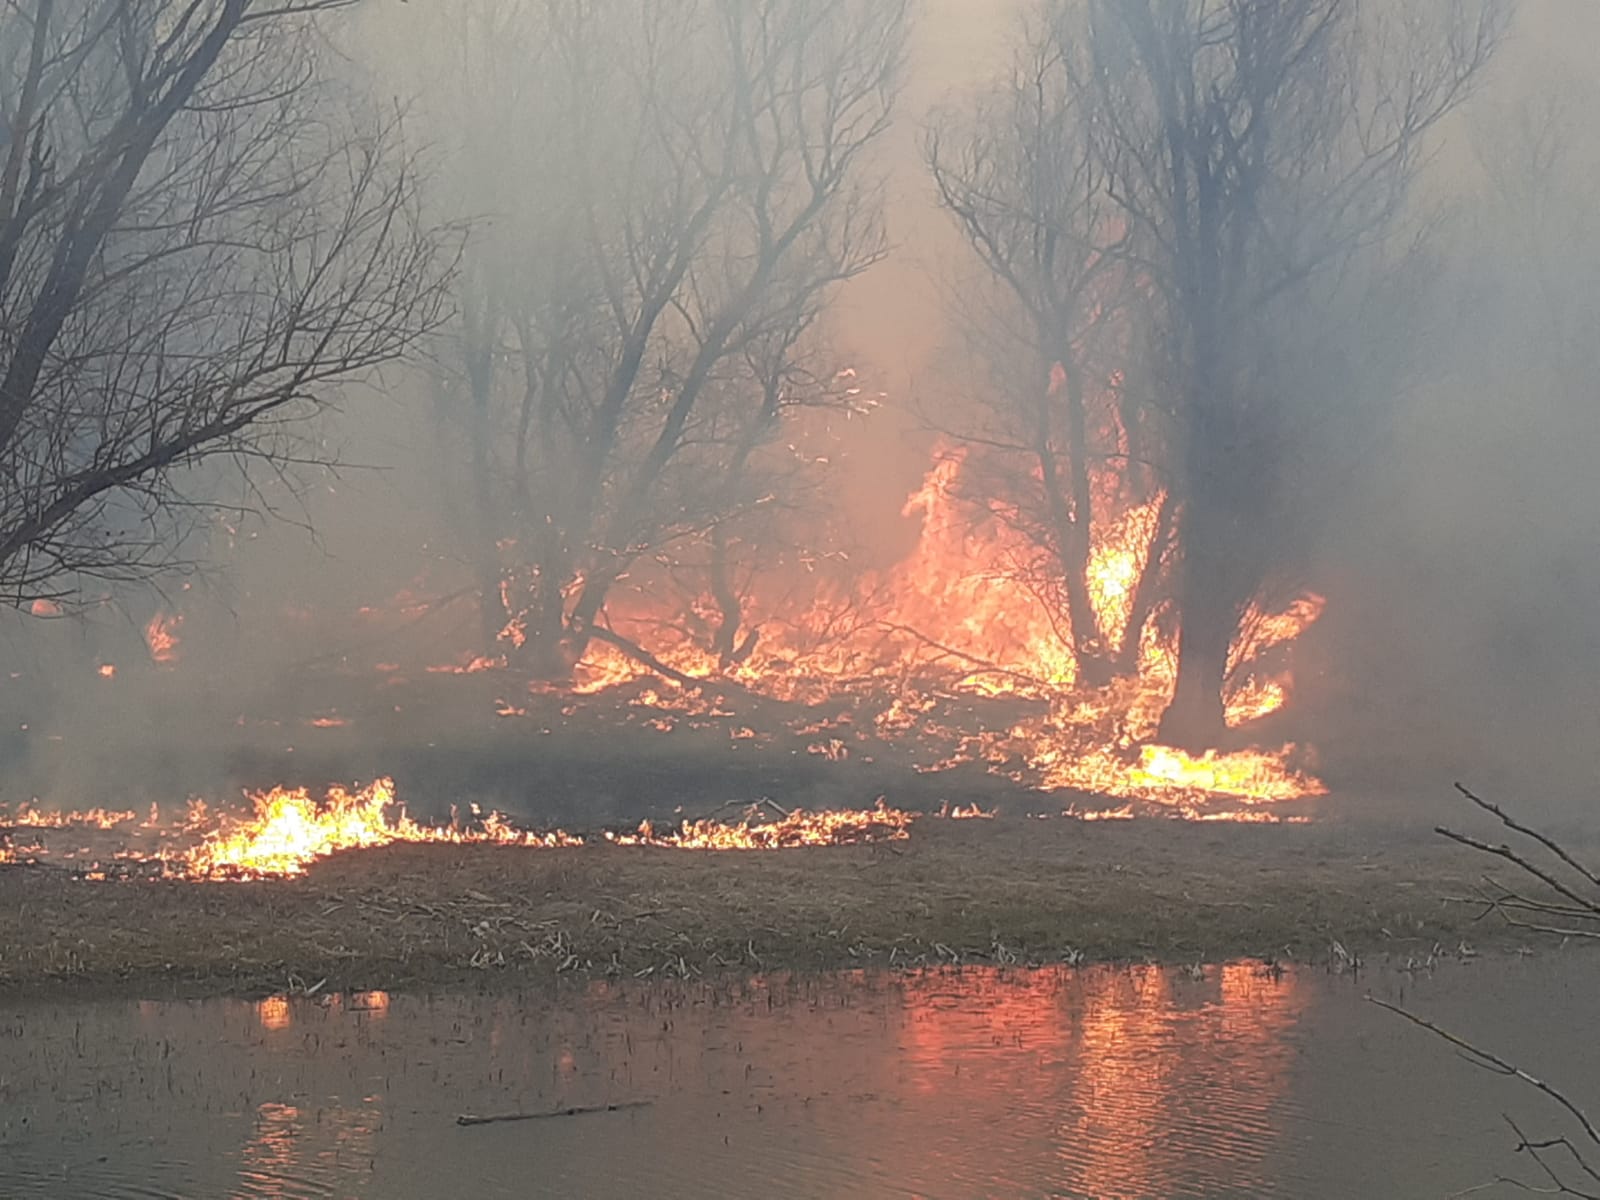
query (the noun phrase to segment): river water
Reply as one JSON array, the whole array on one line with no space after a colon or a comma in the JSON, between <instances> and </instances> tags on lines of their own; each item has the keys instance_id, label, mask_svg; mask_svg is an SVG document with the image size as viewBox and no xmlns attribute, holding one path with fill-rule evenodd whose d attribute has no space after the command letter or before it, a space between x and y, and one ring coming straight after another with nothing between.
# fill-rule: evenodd
<instances>
[{"instance_id":1,"label":"river water","mask_svg":"<svg viewBox=\"0 0 1600 1200\"><path fill-rule=\"evenodd\" d=\"M1444 1044L1362 999L1367 992L1396 1000L1569 1085L1578 1099L1600 1100L1600 1041L1587 1032L1600 991L1600 958L1572 953L1446 963L1430 973L1368 970L1355 977L1305 969L1273 974L1249 963L1186 971L1141 967L752 979L736 985L630 980L521 996L392 997L379 993L299 1000L0 1005L0 1196L188 1198L721 1197L1443 1197L1519 1169L1504 1111L1542 1132L1564 1127L1539 1096L1465 1063ZM455 1117L608 1104L632 1105L613 1111L463 1128Z\"/></svg>"}]
</instances>

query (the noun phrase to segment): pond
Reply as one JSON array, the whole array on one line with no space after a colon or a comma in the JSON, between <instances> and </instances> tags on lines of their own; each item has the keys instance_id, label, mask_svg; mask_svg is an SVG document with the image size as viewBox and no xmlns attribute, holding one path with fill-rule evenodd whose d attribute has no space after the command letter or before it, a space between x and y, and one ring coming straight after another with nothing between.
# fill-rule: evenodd
<instances>
[{"instance_id":1,"label":"pond","mask_svg":"<svg viewBox=\"0 0 1600 1200\"><path fill-rule=\"evenodd\" d=\"M1600 1042L1586 1033L1600 983L1600 958L1555 951L1538 957L1449 961L1430 973L1375 969L1355 977L1311 969L1270 972L1251 962L1188 971L1146 967L959 971L712 983L629 979L523 995L391 996L373 993L295 1000L0 1005L0 1196L434 1199L438 1197L1267 1197L1446 1196L1519 1168L1503 1111L1542 1131L1566 1129L1538 1095L1467 1064L1444 1044L1362 999L1367 992L1396 1000L1595 1099ZM616 1110L465 1127L456 1117L606 1106Z\"/></svg>"}]
</instances>

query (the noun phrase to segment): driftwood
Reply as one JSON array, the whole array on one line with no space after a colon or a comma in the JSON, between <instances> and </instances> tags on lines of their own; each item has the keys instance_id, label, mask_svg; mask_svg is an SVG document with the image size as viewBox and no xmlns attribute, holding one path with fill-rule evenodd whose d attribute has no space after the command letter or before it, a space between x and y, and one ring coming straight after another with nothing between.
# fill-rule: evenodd
<instances>
[{"instance_id":1,"label":"driftwood","mask_svg":"<svg viewBox=\"0 0 1600 1200\"><path fill-rule=\"evenodd\" d=\"M460 1126L471 1126L577 1116L613 1112L649 1106L654 1102L648 1100L637 1100L591 1106L578 1106L549 1111L533 1112L516 1112L484 1115L462 1114L457 1116L456 1123Z\"/></svg>"}]
</instances>

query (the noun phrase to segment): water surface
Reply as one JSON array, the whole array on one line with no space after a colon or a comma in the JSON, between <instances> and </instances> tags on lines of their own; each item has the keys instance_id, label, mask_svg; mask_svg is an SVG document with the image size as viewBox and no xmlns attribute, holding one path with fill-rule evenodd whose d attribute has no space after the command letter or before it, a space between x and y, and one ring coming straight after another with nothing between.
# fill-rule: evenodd
<instances>
[{"instance_id":1,"label":"water surface","mask_svg":"<svg viewBox=\"0 0 1600 1200\"><path fill-rule=\"evenodd\" d=\"M1190 972L1141 967L760 979L737 985L630 980L526 996L389 997L381 993L305 1000L113 1003L0 1007L0 1197L348 1198L523 1197L1267 1197L1446 1196L1516 1167L1504 1110L1551 1129L1557 1118L1532 1095L1468 1065L1441 1044L1360 999L1367 990L1405 1003L1570 1084L1579 1097L1600 1075L1600 1046L1584 1034L1600 980L1600 957L1561 955L1448 964L1430 976L1372 971L1356 979L1309 970L1273 974L1247 963ZM617 1112L467 1128L455 1116L650 1101Z\"/></svg>"}]
</instances>

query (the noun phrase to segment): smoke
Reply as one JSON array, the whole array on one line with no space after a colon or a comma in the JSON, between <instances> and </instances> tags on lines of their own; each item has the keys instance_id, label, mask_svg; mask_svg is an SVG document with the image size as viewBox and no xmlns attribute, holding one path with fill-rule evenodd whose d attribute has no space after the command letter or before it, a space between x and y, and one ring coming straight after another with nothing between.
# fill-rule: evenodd
<instances>
[{"instance_id":1,"label":"smoke","mask_svg":"<svg viewBox=\"0 0 1600 1200\"><path fill-rule=\"evenodd\" d=\"M1292 556L1298 580L1328 596L1327 612L1299 649L1296 693L1281 720L1284 732L1319 748L1330 785L1402 807L1462 779L1538 810L1574 817L1593 814L1592 728L1600 701L1600 476L1591 463L1600 440L1600 220L1591 210L1600 168L1585 121L1600 99L1584 58L1600 32L1600 16L1583 0L1525 6L1488 83L1445 129L1423 182L1440 218L1408 284L1350 320L1345 344L1303 391L1363 391L1360 422L1330 421L1304 484L1316 503ZM495 683L463 688L444 712L370 678L371 660L458 666L472 655L478 617L470 600L470 448L422 370L403 368L348 393L316 435L339 468L308 464L289 480L253 479L282 520L246 515L214 525L195 555L206 567L151 591L110 588L69 616L8 615L0 632L0 666L10 677L0 728L0 799L130 803L244 786L402 774L395 753L461 770L495 732ZM871 150L887 206L888 258L842 286L826 317L835 360L853 366L883 402L869 418L829 421L822 435L835 440L828 491L866 565L890 563L916 532L899 511L930 461L926 414L959 410L964 393L988 382L966 362L948 295L967 269L960 240L937 210L918 150L925 121L1007 67L1013 5L930 0L919 13L896 124ZM492 191L500 237L558 180L509 171L489 189L451 175L451 147L433 118L460 83L443 75L462 66L427 41L454 0L360 8L328 57L378 96L410 106L442 217L480 220L472 198ZM182 614L173 662L152 662L143 630L159 614ZM539 737L531 734L512 773L538 761ZM1406 345L1392 345L1393 321L1404 309ZM359 720L354 734L315 721Z\"/></svg>"}]
</instances>

